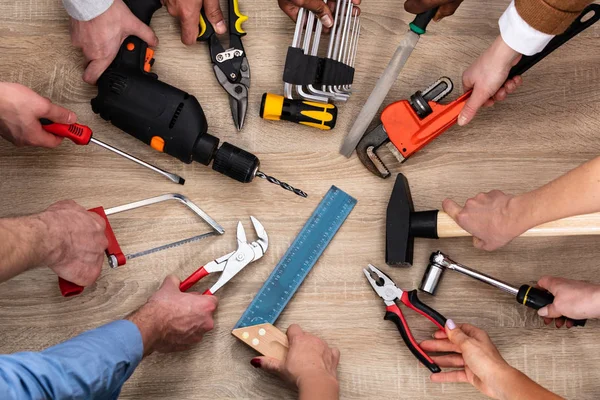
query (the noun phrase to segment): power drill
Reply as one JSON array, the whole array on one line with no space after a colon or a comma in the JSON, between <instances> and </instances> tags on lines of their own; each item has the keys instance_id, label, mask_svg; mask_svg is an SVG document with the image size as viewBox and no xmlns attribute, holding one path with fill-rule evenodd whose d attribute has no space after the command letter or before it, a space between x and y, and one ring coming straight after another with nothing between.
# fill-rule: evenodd
<instances>
[{"instance_id":1,"label":"power drill","mask_svg":"<svg viewBox=\"0 0 600 400\"><path fill-rule=\"evenodd\" d=\"M208 166L212 160L214 170L243 183L251 182L256 175L306 198L306 193L259 171L260 162L256 156L238 147L226 142L219 147L219 139L207 133L208 125L203 109L195 97L177 88L159 80L157 75L151 72L151 68L154 63L154 51L148 47L147 43L135 36L129 36L122 45L115 59L98 80L98 96L91 100L92 110L117 127L161 152L168 154L188 164L195 161ZM154 13L162 7L161 0L123 0L135 16L148 26Z\"/></svg>"}]
</instances>

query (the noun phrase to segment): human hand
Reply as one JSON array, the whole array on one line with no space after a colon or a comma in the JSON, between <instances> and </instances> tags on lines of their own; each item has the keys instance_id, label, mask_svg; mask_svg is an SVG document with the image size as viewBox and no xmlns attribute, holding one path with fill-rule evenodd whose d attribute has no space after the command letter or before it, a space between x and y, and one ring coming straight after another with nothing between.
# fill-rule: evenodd
<instances>
[{"instance_id":1,"label":"human hand","mask_svg":"<svg viewBox=\"0 0 600 400\"><path fill-rule=\"evenodd\" d=\"M445 17L453 15L457 8L459 7L463 0L405 0L404 7L407 12L414 14L419 14L425 12L439 6L439 8L433 19L435 22L439 21Z\"/></svg>"},{"instance_id":2,"label":"human hand","mask_svg":"<svg viewBox=\"0 0 600 400\"><path fill-rule=\"evenodd\" d=\"M446 198L443 202L443 210L462 228L473 235L473 245L477 248L489 251L495 250L505 245L528 229L526 218L521 217L522 210L517 197L506 194L498 190L494 190L487 193L480 193L474 197L467 200L464 207L459 206L455 201Z\"/></svg>"},{"instance_id":3,"label":"human hand","mask_svg":"<svg viewBox=\"0 0 600 400\"><path fill-rule=\"evenodd\" d=\"M58 123L70 124L76 122L76 116L72 111L54 104L50 100L39 95L30 89L20 84L0 82L0 136L18 146L36 146L54 148L62 142L63 138L51 134L42 129L39 118L46 118Z\"/></svg>"},{"instance_id":4,"label":"human hand","mask_svg":"<svg viewBox=\"0 0 600 400\"><path fill-rule=\"evenodd\" d=\"M434 339L426 340L420 343L421 348L428 352L435 352L454 353L441 356L431 356L434 362L443 368L463 368L457 370L440 372L431 375L431 381L440 383L457 382L469 383L485 395L497 399L502 398L506 387L510 385L511 376L520 373L509 365L503 358L485 331L468 324L457 325L450 319L446 321L445 331L437 331L434 335Z\"/></svg>"},{"instance_id":5,"label":"human hand","mask_svg":"<svg viewBox=\"0 0 600 400\"><path fill-rule=\"evenodd\" d=\"M158 39L151 28L138 19L129 9L122 0L114 0L113 4L104 13L89 21L79 21L71 18L71 40L73 45L82 50L88 64L83 74L83 80L90 84L95 84L97 80L113 61L125 39L131 35L139 37L151 47L158 46Z\"/></svg>"},{"instance_id":6,"label":"human hand","mask_svg":"<svg viewBox=\"0 0 600 400\"><path fill-rule=\"evenodd\" d=\"M304 332L298 325L294 324L288 328L287 333L289 344L289 349L285 361L281 361L268 357L258 357L251 360L251 364L255 367L263 369L278 376L285 381L301 389L318 385L324 385L323 390L338 390L337 369L340 357L339 349L329 347L327 343L315 336Z\"/></svg>"},{"instance_id":7,"label":"human hand","mask_svg":"<svg viewBox=\"0 0 600 400\"><path fill-rule=\"evenodd\" d=\"M299 8L304 8L312 11L321 22L325 28L331 28L333 25L333 16L332 12L333 11L336 3L332 1L325 4L324 0L278 0L279 6L283 12L289 16L295 22L297 19ZM361 0L352 0L353 5L360 5Z\"/></svg>"},{"instance_id":8,"label":"human hand","mask_svg":"<svg viewBox=\"0 0 600 400\"><path fill-rule=\"evenodd\" d=\"M195 43L199 33L200 10L204 7L205 14L217 34L223 34L227 31L222 12L220 8L219 0L161 0L166 8L170 15L179 19L181 24L181 42L187 45L191 45Z\"/></svg>"},{"instance_id":9,"label":"human hand","mask_svg":"<svg viewBox=\"0 0 600 400\"><path fill-rule=\"evenodd\" d=\"M93 283L100 275L104 259L104 251L108 246L108 241L105 235L106 224L104 219L98 215L85 209L72 200L56 202L38 216L48 229L45 235L45 241L42 245L46 250L45 264L60 277L81 286L87 286Z\"/></svg>"},{"instance_id":10,"label":"human hand","mask_svg":"<svg viewBox=\"0 0 600 400\"><path fill-rule=\"evenodd\" d=\"M201 341L204 335L214 328L213 314L217 307L218 300L215 296L201 295L197 293L185 293L180 291L179 286L181 282L174 275L168 275L157 292L151 296L147 303L127 318L137 325L142 335L144 346L144 354L148 355L154 351L163 352L171 352L184 350Z\"/></svg>"},{"instance_id":11,"label":"human hand","mask_svg":"<svg viewBox=\"0 0 600 400\"><path fill-rule=\"evenodd\" d=\"M475 116L480 107L490 107L497 101L501 101L505 99L507 95L513 93L522 83L522 78L518 76L508 80L507 79L510 69L517 64L522 55L515 51L504 42L501 36L498 36L491 46L463 73L463 89L466 91L472 89L473 91L466 103L458 118L458 125L462 126L468 124Z\"/></svg>"},{"instance_id":12,"label":"human hand","mask_svg":"<svg viewBox=\"0 0 600 400\"><path fill-rule=\"evenodd\" d=\"M565 325L570 329L573 325L572 319L581 319L596 318L600 317L600 286L592 283L557 277L545 276L538 281L538 286L547 290L554 295L554 299L553 303L538 310L538 315L542 316L546 325L549 325L555 319L555 326L559 328ZM567 321L565 317L570 318Z\"/></svg>"}]
</instances>

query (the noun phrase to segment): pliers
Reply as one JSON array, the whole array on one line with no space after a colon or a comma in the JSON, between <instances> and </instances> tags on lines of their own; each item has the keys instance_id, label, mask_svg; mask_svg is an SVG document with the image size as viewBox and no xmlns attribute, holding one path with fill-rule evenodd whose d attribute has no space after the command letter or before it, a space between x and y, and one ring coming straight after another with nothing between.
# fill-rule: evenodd
<instances>
[{"instance_id":1,"label":"pliers","mask_svg":"<svg viewBox=\"0 0 600 400\"><path fill-rule=\"evenodd\" d=\"M364 274L376 293L382 298L386 306L386 313L383 319L393 321L396 325L406 345L416 358L433 373L437 373L442 372L440 368L420 347L413 336L409 328L406 320L402 312L396 302L398 300L409 308L424 316L434 323L438 328L443 330L446 322L446 318L436 311L419 300L417 294L417 290L412 290L407 292L397 287L393 280L374 266L369 264L367 269L363 269Z\"/></svg>"},{"instance_id":2,"label":"pliers","mask_svg":"<svg viewBox=\"0 0 600 400\"><path fill-rule=\"evenodd\" d=\"M203 295L213 295L239 272L249 264L261 258L267 250L268 246L268 236L262 224L256 218L251 216L251 220L259 240L249 243L247 241L245 231L241 222L238 222L237 231L237 238L238 246L237 250L216 259L201 267L179 284L182 292L186 291L203 278L211 273L222 272L219 278L211 288L205 291Z\"/></svg>"},{"instance_id":3,"label":"pliers","mask_svg":"<svg viewBox=\"0 0 600 400\"><path fill-rule=\"evenodd\" d=\"M242 28L242 24L249 19L239 11L238 0L228 0L229 30L229 49L225 50L206 16L204 9L201 10L200 21L200 31L197 41L207 41L213 65L214 72L219 83L229 95L230 106L234 122L238 131L243 128L248 105L248 89L250 85L250 68L241 39L246 33Z\"/></svg>"}]
</instances>

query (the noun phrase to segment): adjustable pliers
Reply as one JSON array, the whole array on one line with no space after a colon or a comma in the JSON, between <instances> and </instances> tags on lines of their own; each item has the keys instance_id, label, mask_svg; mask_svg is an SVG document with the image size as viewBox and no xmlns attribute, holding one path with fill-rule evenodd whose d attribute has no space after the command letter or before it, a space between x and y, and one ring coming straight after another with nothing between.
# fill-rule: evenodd
<instances>
[{"instance_id":1,"label":"adjustable pliers","mask_svg":"<svg viewBox=\"0 0 600 400\"><path fill-rule=\"evenodd\" d=\"M369 263L368 269L363 269L364 274L376 293L381 297L386 305L386 313L383 319L393 321L396 325L406 345L416 358L433 373L437 373L441 371L439 367L420 347L413 336L409 328L406 320L396 302L398 300L408 307L432 321L438 328L443 330L446 322L446 318L436 311L419 300L417 294L417 290L414 290L406 292L397 287L395 283L385 274Z\"/></svg>"},{"instance_id":2,"label":"adjustable pliers","mask_svg":"<svg viewBox=\"0 0 600 400\"><path fill-rule=\"evenodd\" d=\"M249 243L247 241L245 231L241 222L238 222L237 231L237 238L238 246L237 250L223 256L201 267L182 282L180 285L180 291L186 291L203 278L212 273L221 272L220 277L214 285L203 293L205 295L212 295L235 276L239 272L249 264L261 258L267 250L268 246L268 236L262 224L256 218L251 216L251 220L259 240Z\"/></svg>"},{"instance_id":3,"label":"adjustable pliers","mask_svg":"<svg viewBox=\"0 0 600 400\"><path fill-rule=\"evenodd\" d=\"M238 130L241 130L244 124L248 103L248 89L250 85L250 68L241 39L246 33L242 28L242 24L249 19L239 11L238 0L228 0L229 28L229 48L225 49L218 38L203 9L200 16L200 31L197 41L207 41L213 65L214 72L219 83L229 95L230 106L234 122Z\"/></svg>"}]
</instances>

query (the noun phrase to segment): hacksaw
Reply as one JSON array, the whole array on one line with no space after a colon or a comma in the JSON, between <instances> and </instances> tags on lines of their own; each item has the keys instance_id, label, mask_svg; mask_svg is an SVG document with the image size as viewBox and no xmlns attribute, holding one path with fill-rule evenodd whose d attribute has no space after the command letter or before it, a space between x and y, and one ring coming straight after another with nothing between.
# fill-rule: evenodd
<instances>
[{"instance_id":1,"label":"hacksaw","mask_svg":"<svg viewBox=\"0 0 600 400\"><path fill-rule=\"evenodd\" d=\"M282 360L287 353L288 344L286 335L273 325L320 257L358 201L333 185L324 197L255 297L233 329L232 334L239 339L263 355Z\"/></svg>"}]
</instances>

